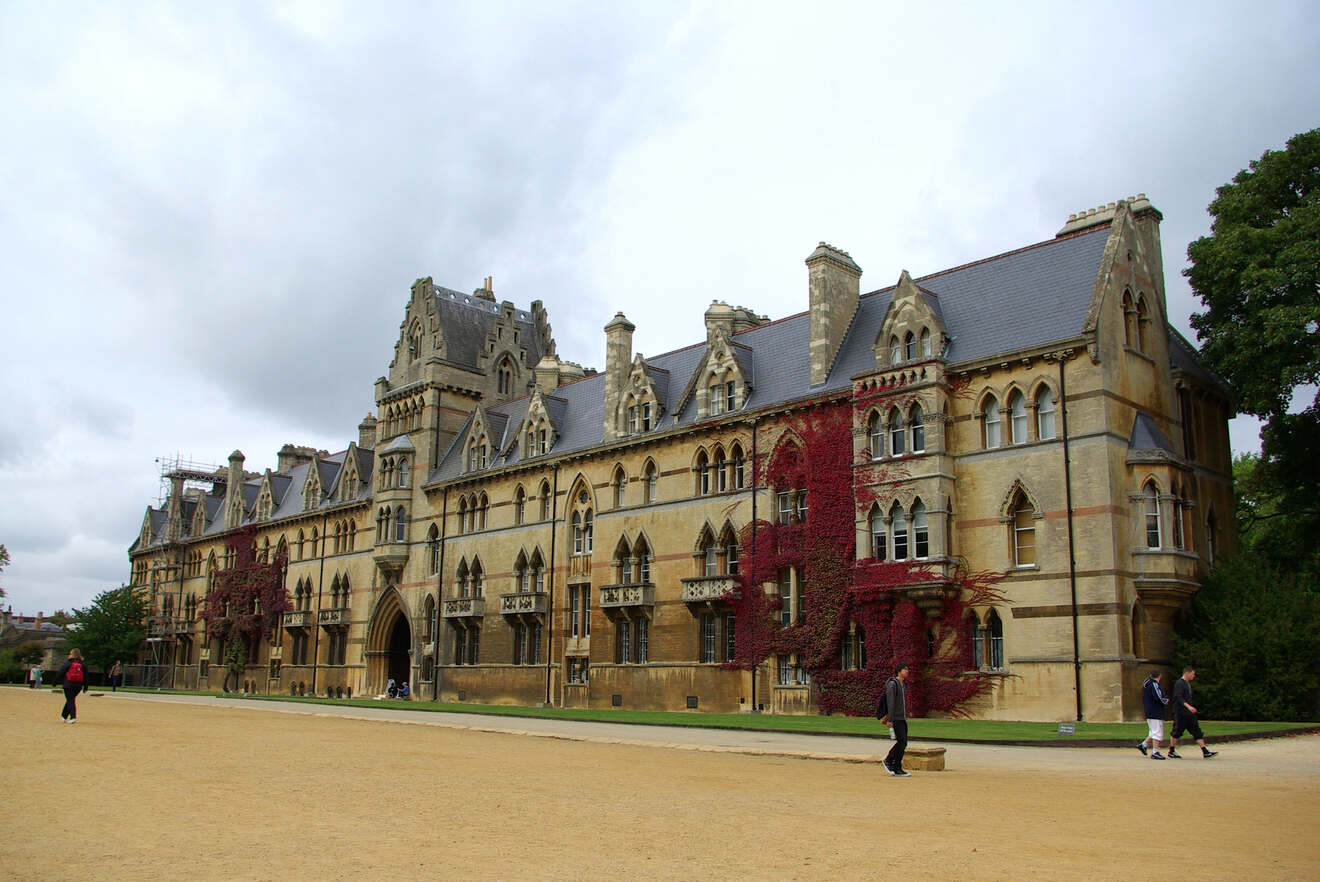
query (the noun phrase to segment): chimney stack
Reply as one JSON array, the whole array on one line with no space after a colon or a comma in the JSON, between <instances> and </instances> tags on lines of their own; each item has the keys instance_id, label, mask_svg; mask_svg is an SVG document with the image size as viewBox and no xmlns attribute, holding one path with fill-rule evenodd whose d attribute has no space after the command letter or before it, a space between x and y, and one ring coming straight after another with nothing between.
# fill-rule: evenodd
<instances>
[{"instance_id":1,"label":"chimney stack","mask_svg":"<svg viewBox=\"0 0 1320 882\"><path fill-rule=\"evenodd\" d=\"M241 451L235 450L230 454L229 459L228 479L226 485L226 490L224 520L225 528L230 529L238 526L241 521L243 512L243 491L242 486L244 478L243 464L245 458Z\"/></svg>"},{"instance_id":2,"label":"chimney stack","mask_svg":"<svg viewBox=\"0 0 1320 882\"><path fill-rule=\"evenodd\" d=\"M810 385L819 385L827 380L842 342L859 302L861 268L846 253L822 241L806 261L809 271L810 333Z\"/></svg>"},{"instance_id":3,"label":"chimney stack","mask_svg":"<svg viewBox=\"0 0 1320 882\"><path fill-rule=\"evenodd\" d=\"M621 312L617 312L613 320L605 326L607 341L604 398L604 440L612 440L623 435L622 427L617 424L616 416L622 393L632 362L632 337L635 327Z\"/></svg>"}]
</instances>

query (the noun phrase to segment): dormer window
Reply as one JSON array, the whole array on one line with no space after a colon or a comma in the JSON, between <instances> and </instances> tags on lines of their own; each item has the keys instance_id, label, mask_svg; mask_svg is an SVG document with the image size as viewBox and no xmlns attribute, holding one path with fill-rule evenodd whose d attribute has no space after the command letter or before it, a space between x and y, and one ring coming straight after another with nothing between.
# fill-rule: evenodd
<instances>
[{"instance_id":1,"label":"dormer window","mask_svg":"<svg viewBox=\"0 0 1320 882\"><path fill-rule=\"evenodd\" d=\"M932 355L932 337L929 329L923 328L920 335L920 349L922 358L930 358Z\"/></svg>"},{"instance_id":2,"label":"dormer window","mask_svg":"<svg viewBox=\"0 0 1320 882\"><path fill-rule=\"evenodd\" d=\"M916 344L916 338L910 331L906 333L904 341L904 354L905 360L910 361L915 360L917 355Z\"/></svg>"},{"instance_id":3,"label":"dormer window","mask_svg":"<svg viewBox=\"0 0 1320 882\"><path fill-rule=\"evenodd\" d=\"M890 339L890 343L889 347L890 353L890 361L891 365L895 365L901 362L902 353L899 338L894 334Z\"/></svg>"},{"instance_id":4,"label":"dormer window","mask_svg":"<svg viewBox=\"0 0 1320 882\"><path fill-rule=\"evenodd\" d=\"M725 400L723 394L722 384L716 383L709 387L708 393L710 397L710 409L711 415L717 415L722 414L725 410Z\"/></svg>"}]
</instances>

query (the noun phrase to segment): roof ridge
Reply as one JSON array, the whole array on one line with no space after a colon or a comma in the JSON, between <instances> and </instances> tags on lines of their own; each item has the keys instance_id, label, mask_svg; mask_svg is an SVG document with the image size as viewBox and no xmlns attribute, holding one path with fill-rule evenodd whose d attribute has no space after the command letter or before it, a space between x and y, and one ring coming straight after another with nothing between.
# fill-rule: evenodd
<instances>
[{"instance_id":1,"label":"roof ridge","mask_svg":"<svg viewBox=\"0 0 1320 882\"><path fill-rule=\"evenodd\" d=\"M1073 238L1108 230L1112 223L1105 223L1099 225L1018 248L919 277L913 282L919 282L1018 254Z\"/></svg>"}]
</instances>

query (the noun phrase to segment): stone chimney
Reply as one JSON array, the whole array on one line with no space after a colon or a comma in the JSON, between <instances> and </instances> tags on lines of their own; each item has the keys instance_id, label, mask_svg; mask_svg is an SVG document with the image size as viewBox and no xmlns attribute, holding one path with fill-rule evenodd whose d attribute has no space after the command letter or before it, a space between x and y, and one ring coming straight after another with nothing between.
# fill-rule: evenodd
<instances>
[{"instance_id":1,"label":"stone chimney","mask_svg":"<svg viewBox=\"0 0 1320 882\"><path fill-rule=\"evenodd\" d=\"M608 441L619 437L624 433L615 421L621 395L632 364L632 336L636 327L619 311L612 321L605 326L607 345L604 390L604 415L603 419L604 439Z\"/></svg>"},{"instance_id":2,"label":"stone chimney","mask_svg":"<svg viewBox=\"0 0 1320 882\"><path fill-rule=\"evenodd\" d=\"M369 450L373 450L376 442L377 428L377 420L372 414L368 413L359 425L359 440L358 445L359 449Z\"/></svg>"},{"instance_id":3,"label":"stone chimney","mask_svg":"<svg viewBox=\"0 0 1320 882\"><path fill-rule=\"evenodd\" d=\"M859 302L861 269L848 254L821 241L817 248L806 260L809 271L810 337L810 384L815 385L823 383L827 378Z\"/></svg>"},{"instance_id":4,"label":"stone chimney","mask_svg":"<svg viewBox=\"0 0 1320 882\"><path fill-rule=\"evenodd\" d=\"M277 473L286 473L294 467L300 464L313 461L318 453L312 446L297 446L290 444L286 444L277 453Z\"/></svg>"},{"instance_id":5,"label":"stone chimney","mask_svg":"<svg viewBox=\"0 0 1320 882\"><path fill-rule=\"evenodd\" d=\"M705 312L704 317L707 336L707 345L710 345L719 331L723 331L726 336L730 336L734 333L735 315L733 308L723 301L714 300Z\"/></svg>"},{"instance_id":6,"label":"stone chimney","mask_svg":"<svg viewBox=\"0 0 1320 882\"><path fill-rule=\"evenodd\" d=\"M182 536L182 511L184 483L183 475L176 473L171 476L171 491L167 509L166 528L166 541L176 541Z\"/></svg>"},{"instance_id":7,"label":"stone chimney","mask_svg":"<svg viewBox=\"0 0 1320 882\"><path fill-rule=\"evenodd\" d=\"M228 458L229 465L226 489L224 516L224 524L226 529L237 527L241 521L243 505L243 495L242 484L244 480L244 473L243 466L245 457L240 450L234 450Z\"/></svg>"},{"instance_id":8,"label":"stone chimney","mask_svg":"<svg viewBox=\"0 0 1320 882\"><path fill-rule=\"evenodd\" d=\"M495 299L493 291L493 277L484 277L482 287L475 289L473 293L474 297L494 303Z\"/></svg>"},{"instance_id":9,"label":"stone chimney","mask_svg":"<svg viewBox=\"0 0 1320 882\"><path fill-rule=\"evenodd\" d=\"M536 385L545 392L549 392L557 388L560 383L561 364L558 358L552 355L545 355L534 368Z\"/></svg>"}]
</instances>

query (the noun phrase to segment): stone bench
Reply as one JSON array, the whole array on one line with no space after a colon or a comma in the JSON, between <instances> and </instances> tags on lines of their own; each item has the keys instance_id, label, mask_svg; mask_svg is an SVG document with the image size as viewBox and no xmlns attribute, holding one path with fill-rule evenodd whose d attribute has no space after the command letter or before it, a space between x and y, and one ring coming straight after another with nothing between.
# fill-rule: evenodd
<instances>
[{"instance_id":1,"label":"stone bench","mask_svg":"<svg viewBox=\"0 0 1320 882\"><path fill-rule=\"evenodd\" d=\"M943 771L945 767L945 758L946 748L942 747L916 748L909 746L905 752L902 765L904 769L910 771Z\"/></svg>"}]
</instances>

